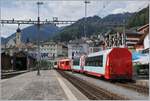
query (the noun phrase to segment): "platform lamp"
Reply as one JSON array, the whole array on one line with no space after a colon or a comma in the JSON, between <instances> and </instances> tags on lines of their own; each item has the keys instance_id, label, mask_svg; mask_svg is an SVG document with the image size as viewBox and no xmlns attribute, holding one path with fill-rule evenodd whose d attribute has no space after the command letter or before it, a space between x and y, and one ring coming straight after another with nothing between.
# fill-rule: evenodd
<instances>
[{"instance_id":1,"label":"platform lamp","mask_svg":"<svg viewBox=\"0 0 150 101\"><path fill-rule=\"evenodd\" d=\"M87 4L89 4L91 2L87 0L84 1L85 5L85 14L84 27L84 33L86 39L86 27L87 15Z\"/></svg>"},{"instance_id":2,"label":"platform lamp","mask_svg":"<svg viewBox=\"0 0 150 101\"><path fill-rule=\"evenodd\" d=\"M40 5L44 4L42 3L44 2L37 2L38 12L38 16L37 20L38 20L37 26L38 32L38 43L37 41L38 47L38 60L37 73L38 77L40 74L40 62L41 58L40 51L40 41L39 43L40 37Z\"/></svg>"}]
</instances>

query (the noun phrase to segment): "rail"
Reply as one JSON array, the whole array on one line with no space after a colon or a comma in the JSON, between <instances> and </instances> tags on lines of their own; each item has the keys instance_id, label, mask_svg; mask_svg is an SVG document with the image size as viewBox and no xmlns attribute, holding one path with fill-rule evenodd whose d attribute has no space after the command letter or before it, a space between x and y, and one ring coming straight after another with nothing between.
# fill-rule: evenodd
<instances>
[{"instance_id":1,"label":"rail","mask_svg":"<svg viewBox=\"0 0 150 101\"><path fill-rule=\"evenodd\" d=\"M88 99L93 100L130 100L124 96L116 94L112 92L108 91L105 89L99 87L95 85L84 80L69 74L63 71L59 70L56 71L58 72L65 78L70 82L86 96L87 96Z\"/></svg>"},{"instance_id":2,"label":"rail","mask_svg":"<svg viewBox=\"0 0 150 101\"><path fill-rule=\"evenodd\" d=\"M13 77L24 73L28 72L30 71L27 70L23 71L17 71L5 73L1 73L1 79L4 79Z\"/></svg>"}]
</instances>

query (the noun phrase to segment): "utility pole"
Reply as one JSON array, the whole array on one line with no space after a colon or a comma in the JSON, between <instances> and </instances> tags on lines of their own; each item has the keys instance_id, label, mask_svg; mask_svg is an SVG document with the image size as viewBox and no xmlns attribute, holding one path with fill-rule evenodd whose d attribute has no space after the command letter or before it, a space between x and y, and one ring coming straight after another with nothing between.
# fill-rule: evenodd
<instances>
[{"instance_id":1,"label":"utility pole","mask_svg":"<svg viewBox=\"0 0 150 101\"><path fill-rule=\"evenodd\" d=\"M40 63L41 59L40 48L40 5L44 4L42 3L44 2L37 2L38 12L38 16L37 21L38 21L37 25L38 35L38 42L37 40L38 48L38 55L37 53L38 59L37 72L38 77L40 74Z\"/></svg>"},{"instance_id":2,"label":"utility pole","mask_svg":"<svg viewBox=\"0 0 150 101\"><path fill-rule=\"evenodd\" d=\"M124 23L124 25L123 28L124 26L123 31L123 44L125 48L126 46L126 17L125 17L123 23ZM125 12L124 11L124 16L125 16Z\"/></svg>"},{"instance_id":3,"label":"utility pole","mask_svg":"<svg viewBox=\"0 0 150 101\"><path fill-rule=\"evenodd\" d=\"M87 4L91 2L87 0L85 0L84 4L85 2L85 14L84 27L84 35L86 39L86 31L87 19Z\"/></svg>"}]
</instances>

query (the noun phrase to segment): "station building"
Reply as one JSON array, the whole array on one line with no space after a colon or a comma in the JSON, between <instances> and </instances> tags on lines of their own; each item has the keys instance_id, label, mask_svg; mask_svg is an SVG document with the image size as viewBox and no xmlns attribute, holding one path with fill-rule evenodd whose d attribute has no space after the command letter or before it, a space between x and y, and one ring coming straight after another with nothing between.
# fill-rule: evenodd
<instances>
[{"instance_id":1,"label":"station building","mask_svg":"<svg viewBox=\"0 0 150 101\"><path fill-rule=\"evenodd\" d=\"M136 50L142 50L146 52L150 51L149 50L150 45L149 42L150 44L149 31L149 24L147 24L143 26L138 29L138 32L142 33L142 35L139 40L137 44L138 45L135 45Z\"/></svg>"}]
</instances>

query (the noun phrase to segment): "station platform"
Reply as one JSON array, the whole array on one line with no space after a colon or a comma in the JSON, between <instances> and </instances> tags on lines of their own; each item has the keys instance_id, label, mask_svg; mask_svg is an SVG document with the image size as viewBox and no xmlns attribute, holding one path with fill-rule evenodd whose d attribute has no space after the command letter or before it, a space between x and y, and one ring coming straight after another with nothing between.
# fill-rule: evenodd
<instances>
[{"instance_id":1,"label":"station platform","mask_svg":"<svg viewBox=\"0 0 150 101\"><path fill-rule=\"evenodd\" d=\"M22 74L18 76L12 78L6 79L1 80L1 100L87 100L89 99L85 96L78 90L69 82L54 70L42 70L40 71L41 75L39 76L37 76L37 71L30 72Z\"/></svg>"}]
</instances>

